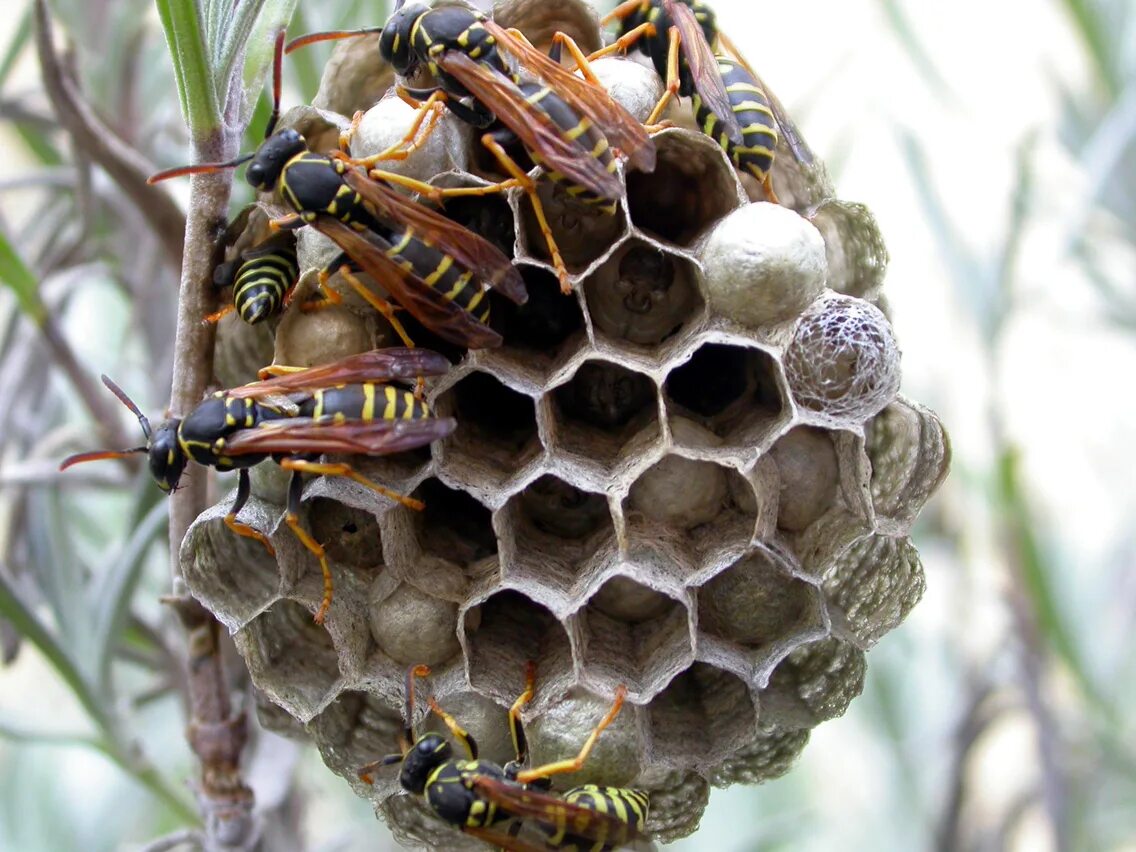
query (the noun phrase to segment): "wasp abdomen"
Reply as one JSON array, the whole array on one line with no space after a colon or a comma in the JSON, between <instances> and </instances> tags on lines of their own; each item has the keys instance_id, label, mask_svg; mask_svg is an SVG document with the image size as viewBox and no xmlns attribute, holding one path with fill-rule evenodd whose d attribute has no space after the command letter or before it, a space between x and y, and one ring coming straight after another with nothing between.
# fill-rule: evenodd
<instances>
[{"instance_id":1,"label":"wasp abdomen","mask_svg":"<svg viewBox=\"0 0 1136 852\"><path fill-rule=\"evenodd\" d=\"M772 165L778 137L777 123L769 104L768 96L750 73L740 64L725 56L717 56L718 67L732 110L742 130L743 142L739 144L734 143L720 126L722 122L704 103L696 91L691 97L696 119L701 130L721 146L738 169L747 171L759 181L764 180Z\"/></svg>"}]
</instances>

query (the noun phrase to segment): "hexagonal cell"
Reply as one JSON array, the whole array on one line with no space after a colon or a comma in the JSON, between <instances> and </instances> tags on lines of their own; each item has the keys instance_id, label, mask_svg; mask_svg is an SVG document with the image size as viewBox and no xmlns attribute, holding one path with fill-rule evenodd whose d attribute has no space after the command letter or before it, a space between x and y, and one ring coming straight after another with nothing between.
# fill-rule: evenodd
<instances>
[{"instance_id":1,"label":"hexagonal cell","mask_svg":"<svg viewBox=\"0 0 1136 852\"><path fill-rule=\"evenodd\" d=\"M565 265L570 275L583 272L623 236L627 229L627 221L621 206L612 213L604 212L601 206L586 204L569 195L563 185L542 176L537 185L537 192L551 231ZM514 196L523 256L551 263L551 254L528 195L518 191Z\"/></svg>"},{"instance_id":2,"label":"hexagonal cell","mask_svg":"<svg viewBox=\"0 0 1136 852\"><path fill-rule=\"evenodd\" d=\"M626 577L618 576L607 581L579 612L577 619L582 635L582 652L585 677L591 687L601 691L614 689L624 683L631 694L641 700L646 700L671 677L683 670L693 661L693 641L687 609L683 603Z\"/></svg>"},{"instance_id":3,"label":"hexagonal cell","mask_svg":"<svg viewBox=\"0 0 1136 852\"><path fill-rule=\"evenodd\" d=\"M755 784L783 776L793 765L809 739L810 729L783 729L763 727L753 742L743 747L723 761L710 772L710 782L717 787L726 787L737 783Z\"/></svg>"},{"instance_id":4,"label":"hexagonal cell","mask_svg":"<svg viewBox=\"0 0 1136 852\"><path fill-rule=\"evenodd\" d=\"M727 443L754 449L762 448L786 417L789 406L780 367L773 356L759 348L712 342L708 342L698 347L687 361L671 371L664 385L664 401L672 420L677 416L690 418L703 425Z\"/></svg>"},{"instance_id":5,"label":"hexagonal cell","mask_svg":"<svg viewBox=\"0 0 1136 852\"><path fill-rule=\"evenodd\" d=\"M278 593L281 583L278 563L259 542L235 534L222 523L231 503L225 501L209 509L195 521L182 548L182 573L193 595L213 611L230 630L236 630L272 601ZM271 532L279 510L253 497L240 512L240 520L266 532ZM291 535L290 531L284 530L283 535Z\"/></svg>"},{"instance_id":6,"label":"hexagonal cell","mask_svg":"<svg viewBox=\"0 0 1136 852\"><path fill-rule=\"evenodd\" d=\"M647 833L659 843L669 843L692 834L698 828L700 819L709 801L710 789L706 779L696 772L670 772L661 780L650 779L644 784L650 797L650 808L647 823Z\"/></svg>"},{"instance_id":7,"label":"hexagonal cell","mask_svg":"<svg viewBox=\"0 0 1136 852\"><path fill-rule=\"evenodd\" d=\"M494 362L498 359L514 360L527 370L537 369L541 377L566 356L580 348L586 341L585 321L576 295L563 295L555 276L543 268L521 263L518 267L527 286L529 297L525 305L517 305L504 298L495 298L493 304L494 315L500 318L499 328L505 343L499 350L482 353L488 362Z\"/></svg>"},{"instance_id":8,"label":"hexagonal cell","mask_svg":"<svg viewBox=\"0 0 1136 852\"><path fill-rule=\"evenodd\" d=\"M765 657L805 631L819 629L823 624L818 591L816 587L788 575L784 567L767 550L756 550L706 582L698 590L699 630L755 652L757 656Z\"/></svg>"},{"instance_id":9,"label":"hexagonal cell","mask_svg":"<svg viewBox=\"0 0 1136 852\"><path fill-rule=\"evenodd\" d=\"M750 486L737 471L712 462L688 458L674 453L665 456L648 469L632 484L623 506L628 528L629 550L638 554L641 542L668 538L687 553L691 570L726 564L744 551L754 538L756 523L756 505L746 505L735 496L743 494Z\"/></svg>"},{"instance_id":10,"label":"hexagonal cell","mask_svg":"<svg viewBox=\"0 0 1136 852\"><path fill-rule=\"evenodd\" d=\"M816 427L798 426L779 438L770 451L770 455L776 464L780 482L777 524L778 528L792 532L802 531L824 514L834 503L839 492L840 480L838 457L829 432Z\"/></svg>"},{"instance_id":11,"label":"hexagonal cell","mask_svg":"<svg viewBox=\"0 0 1136 852\"><path fill-rule=\"evenodd\" d=\"M509 578L525 578L546 588L553 587L566 595L577 585L582 574L587 575L598 569L604 560L596 555L614 539L614 527L606 498L600 494L584 491L547 473L512 497L499 514L498 527L502 529L503 575Z\"/></svg>"},{"instance_id":12,"label":"hexagonal cell","mask_svg":"<svg viewBox=\"0 0 1136 852\"><path fill-rule=\"evenodd\" d=\"M894 538L884 535L873 535L856 542L835 560L822 577L823 588L830 604L838 608L842 616L841 626L866 647L870 647L903 620L919 600L926 588L926 581L917 550L908 538Z\"/></svg>"},{"instance_id":13,"label":"hexagonal cell","mask_svg":"<svg viewBox=\"0 0 1136 852\"><path fill-rule=\"evenodd\" d=\"M453 601L430 594L409 583L396 580L389 574L384 574L371 585L367 613L370 631L378 650L386 658L375 665L387 665L391 662L404 666L423 664L436 667L460 654L460 644L457 638L457 604Z\"/></svg>"},{"instance_id":14,"label":"hexagonal cell","mask_svg":"<svg viewBox=\"0 0 1136 852\"><path fill-rule=\"evenodd\" d=\"M585 280L584 287L589 313L596 330L621 346L630 343L644 347L644 354L657 359L660 355L653 347L698 324L705 316L705 301L700 291L698 269L689 259L634 237L622 245Z\"/></svg>"},{"instance_id":15,"label":"hexagonal cell","mask_svg":"<svg viewBox=\"0 0 1136 852\"><path fill-rule=\"evenodd\" d=\"M452 715L474 739L478 747L479 757L502 764L516 758L509 729L507 708L473 691L463 690L436 697L440 706ZM452 741L447 728L441 718L431 711L417 726L417 732L434 731ZM515 673L510 683L516 690L516 696L523 692L523 670ZM455 754L465 757L464 749L455 740L454 745ZM422 697L430 694L428 685Z\"/></svg>"},{"instance_id":16,"label":"hexagonal cell","mask_svg":"<svg viewBox=\"0 0 1136 852\"><path fill-rule=\"evenodd\" d=\"M379 568L383 563L382 543L378 520L371 512L325 497L315 497L306 502L307 526L315 540L321 543L332 562L360 568Z\"/></svg>"},{"instance_id":17,"label":"hexagonal cell","mask_svg":"<svg viewBox=\"0 0 1136 852\"><path fill-rule=\"evenodd\" d=\"M572 654L568 634L549 610L516 590L504 589L464 612L463 631L471 686L484 695L490 695L507 707L515 699L528 661L536 661L540 687L536 702L543 696L555 696L570 686L573 679Z\"/></svg>"},{"instance_id":18,"label":"hexagonal cell","mask_svg":"<svg viewBox=\"0 0 1136 852\"><path fill-rule=\"evenodd\" d=\"M514 257L515 243L515 225L512 211L505 197L500 194L476 196L459 196L447 199L444 206L444 215L449 219L477 234L498 248L510 259ZM448 188L459 186L476 186L477 182L469 178L461 180L434 181L438 185Z\"/></svg>"},{"instance_id":19,"label":"hexagonal cell","mask_svg":"<svg viewBox=\"0 0 1136 852\"><path fill-rule=\"evenodd\" d=\"M280 600L234 635L234 640L246 661L254 683L268 696L302 721L310 720L334 690L340 676L337 653L327 628L313 622L311 611L295 601Z\"/></svg>"},{"instance_id":20,"label":"hexagonal cell","mask_svg":"<svg viewBox=\"0 0 1136 852\"><path fill-rule=\"evenodd\" d=\"M551 46L553 35L559 30L574 38L586 54L599 49L604 44L598 27L596 14L592 6L582 0L561 0L554 5L528 0L507 0L493 5L494 20L502 27L519 29L533 45L546 54Z\"/></svg>"},{"instance_id":21,"label":"hexagonal cell","mask_svg":"<svg viewBox=\"0 0 1136 852\"><path fill-rule=\"evenodd\" d=\"M925 502L941 483L947 474L951 452L949 439L938 417L926 409L901 398L886 408L866 425L866 449L871 465L870 489L876 512L905 527L913 521Z\"/></svg>"},{"instance_id":22,"label":"hexagonal cell","mask_svg":"<svg viewBox=\"0 0 1136 852\"><path fill-rule=\"evenodd\" d=\"M703 134L679 129L670 129L653 135L657 153L656 169L650 174L631 170L627 175L627 199L632 224L661 238L683 247L689 246L697 235L712 223L740 205L739 188L734 171L717 145Z\"/></svg>"},{"instance_id":23,"label":"hexagonal cell","mask_svg":"<svg viewBox=\"0 0 1136 852\"><path fill-rule=\"evenodd\" d=\"M537 426L535 406L532 399L508 387L488 373L477 371L470 373L442 394L437 401L438 412L455 416L460 424L455 432L442 441L441 462L457 476L464 477L498 488L542 452Z\"/></svg>"},{"instance_id":24,"label":"hexagonal cell","mask_svg":"<svg viewBox=\"0 0 1136 852\"><path fill-rule=\"evenodd\" d=\"M650 378L619 365L604 361L594 360L583 363L569 381L553 390L551 400L556 430L553 443L560 449L587 459L604 467L612 467L624 454L625 447L634 439L638 443L648 443L661 436L656 387Z\"/></svg>"},{"instance_id":25,"label":"hexagonal cell","mask_svg":"<svg viewBox=\"0 0 1136 852\"><path fill-rule=\"evenodd\" d=\"M836 638L828 638L799 647L778 664L770 678L768 686L758 694L763 726L774 726L782 728L812 728L821 722L843 715L852 699L862 691L866 669L865 652Z\"/></svg>"},{"instance_id":26,"label":"hexagonal cell","mask_svg":"<svg viewBox=\"0 0 1136 852\"><path fill-rule=\"evenodd\" d=\"M490 510L466 492L450 488L435 478L428 478L413 492L413 496L425 503L424 511L414 514L414 536L422 552L462 565L469 565L497 553L497 539L493 530Z\"/></svg>"},{"instance_id":27,"label":"hexagonal cell","mask_svg":"<svg viewBox=\"0 0 1136 852\"><path fill-rule=\"evenodd\" d=\"M697 662L673 680L648 706L651 742L657 760L683 767L704 767L719 761L751 739L756 728L757 716L749 690L738 677L706 663Z\"/></svg>"},{"instance_id":28,"label":"hexagonal cell","mask_svg":"<svg viewBox=\"0 0 1136 852\"><path fill-rule=\"evenodd\" d=\"M875 217L864 204L827 199L809 211L807 217L820 232L825 242L828 272L826 285L836 292L872 301L877 297L885 276L888 263L888 253Z\"/></svg>"},{"instance_id":29,"label":"hexagonal cell","mask_svg":"<svg viewBox=\"0 0 1136 852\"><path fill-rule=\"evenodd\" d=\"M348 780L357 791L371 793L372 789L358 779L357 770L364 765L386 754L396 752L403 727L401 708L393 701L365 692L347 689L338 696L309 723L308 727L324 761L330 768ZM387 781L387 786L396 787L398 782L390 783L391 779L375 779L380 782Z\"/></svg>"}]
</instances>

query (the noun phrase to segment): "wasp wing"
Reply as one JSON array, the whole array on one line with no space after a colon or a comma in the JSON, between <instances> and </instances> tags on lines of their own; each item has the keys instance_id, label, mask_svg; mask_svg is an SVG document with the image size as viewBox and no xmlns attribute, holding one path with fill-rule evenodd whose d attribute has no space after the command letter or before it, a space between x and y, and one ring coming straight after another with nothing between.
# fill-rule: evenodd
<instances>
[{"instance_id":1,"label":"wasp wing","mask_svg":"<svg viewBox=\"0 0 1136 852\"><path fill-rule=\"evenodd\" d=\"M712 47L707 41L693 10L679 0L663 0L666 11L679 32L682 52L690 71L694 86L705 105L717 118L734 145L744 143L742 130L730 103Z\"/></svg>"},{"instance_id":2,"label":"wasp wing","mask_svg":"<svg viewBox=\"0 0 1136 852\"><path fill-rule=\"evenodd\" d=\"M428 350L404 348L386 348L357 354L326 365L321 365L228 390L228 396L236 398L264 398L331 387L336 385L397 380L412 380L420 376L434 376L444 374L451 366L443 356Z\"/></svg>"},{"instance_id":3,"label":"wasp wing","mask_svg":"<svg viewBox=\"0 0 1136 852\"><path fill-rule=\"evenodd\" d=\"M319 215L313 224L316 229L334 241L361 269L372 277L396 301L427 327L449 342L469 348L487 348L499 346L502 341L500 335L454 302L448 301L419 277L406 270L384 252L391 246L374 233L357 231L331 216Z\"/></svg>"},{"instance_id":4,"label":"wasp wing","mask_svg":"<svg viewBox=\"0 0 1136 852\"><path fill-rule=\"evenodd\" d=\"M344 176L345 182L365 200L377 208L381 218L400 226L411 228L425 241L456 260L460 265L516 303L523 304L527 299L527 291L521 274L508 258L495 246L480 236L433 210L408 198L381 181L373 180L358 169L349 169Z\"/></svg>"},{"instance_id":5,"label":"wasp wing","mask_svg":"<svg viewBox=\"0 0 1136 852\"><path fill-rule=\"evenodd\" d=\"M430 418L415 420L391 420L349 421L345 423L322 422L307 418L291 418L269 421L253 428L238 430L225 440L224 452L229 455L272 453L291 454L341 454L384 455L397 453L423 446L447 436L457 427L454 418Z\"/></svg>"},{"instance_id":6,"label":"wasp wing","mask_svg":"<svg viewBox=\"0 0 1136 852\"><path fill-rule=\"evenodd\" d=\"M577 111L591 118L610 141L626 155L631 166L643 172L652 172L655 166L656 154L654 144L641 124L604 89L580 77L526 42L513 36L499 24L487 18L482 25L497 39L498 44L517 57L524 67L538 75L564 100Z\"/></svg>"},{"instance_id":7,"label":"wasp wing","mask_svg":"<svg viewBox=\"0 0 1136 852\"><path fill-rule=\"evenodd\" d=\"M539 154L550 168L562 173L572 181L605 198L617 199L622 191L619 180L585 149L566 137L560 128L541 110L531 104L515 84L499 73L457 51L447 51L438 63L489 108L521 141L526 148Z\"/></svg>"}]
</instances>

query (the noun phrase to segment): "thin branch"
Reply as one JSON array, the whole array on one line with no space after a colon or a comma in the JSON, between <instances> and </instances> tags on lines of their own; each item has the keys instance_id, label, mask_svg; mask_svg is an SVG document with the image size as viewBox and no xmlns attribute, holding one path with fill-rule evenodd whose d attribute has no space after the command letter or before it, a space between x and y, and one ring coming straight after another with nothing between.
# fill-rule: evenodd
<instances>
[{"instance_id":1,"label":"thin branch","mask_svg":"<svg viewBox=\"0 0 1136 852\"><path fill-rule=\"evenodd\" d=\"M76 81L64 69L53 44L53 31L45 0L36 0L36 42L45 90L60 122L72 137L77 148L82 150L105 170L139 210L166 250L167 259L174 268L181 265L182 237L185 230L185 217L171 197L146 184L146 177L155 170L140 152L126 144L95 112L82 96Z\"/></svg>"}]
</instances>

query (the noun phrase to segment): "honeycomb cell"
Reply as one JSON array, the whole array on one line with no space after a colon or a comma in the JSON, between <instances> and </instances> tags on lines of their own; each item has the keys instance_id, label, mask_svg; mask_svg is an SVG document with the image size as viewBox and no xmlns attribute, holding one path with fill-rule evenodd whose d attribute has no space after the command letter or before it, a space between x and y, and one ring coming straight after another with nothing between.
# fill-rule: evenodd
<instances>
[{"instance_id":1,"label":"honeycomb cell","mask_svg":"<svg viewBox=\"0 0 1136 852\"><path fill-rule=\"evenodd\" d=\"M440 820L430 809L421 795L401 794L390 796L382 801L377 809L379 815L391 829L394 840L401 847L411 849L446 850L446 852L482 852L487 848L483 842L462 833L455 827Z\"/></svg>"},{"instance_id":2,"label":"honeycomb cell","mask_svg":"<svg viewBox=\"0 0 1136 852\"><path fill-rule=\"evenodd\" d=\"M497 553L497 539L492 527L491 512L466 492L450 488L435 478L428 478L413 492L413 496L425 503L425 508L419 513L414 513L414 535L421 552L465 566Z\"/></svg>"},{"instance_id":3,"label":"honeycomb cell","mask_svg":"<svg viewBox=\"0 0 1136 852\"><path fill-rule=\"evenodd\" d=\"M222 621L230 630L235 630L257 614L275 598L280 586L279 568L276 561L258 541L238 536L224 525L223 520L231 504L227 501L214 507L199 517L190 530L183 548L183 575L193 595L205 605L217 607ZM253 497L245 506L239 516L242 521L263 532L272 532L279 510ZM289 531L283 530L282 535L290 535Z\"/></svg>"},{"instance_id":4,"label":"honeycomb cell","mask_svg":"<svg viewBox=\"0 0 1136 852\"><path fill-rule=\"evenodd\" d=\"M335 43L329 61L324 67L319 89L313 100L314 107L351 117L357 110L366 110L381 99L394 83L395 77L394 69L380 57L378 46L379 33L371 33L359 37L341 40Z\"/></svg>"},{"instance_id":5,"label":"honeycomb cell","mask_svg":"<svg viewBox=\"0 0 1136 852\"><path fill-rule=\"evenodd\" d=\"M675 678L648 706L650 738L656 760L679 767L705 767L721 760L753 737L756 726L756 713L749 690L738 677L706 663L697 662Z\"/></svg>"},{"instance_id":6,"label":"honeycomb cell","mask_svg":"<svg viewBox=\"0 0 1136 852\"><path fill-rule=\"evenodd\" d=\"M274 337L270 321L251 325L244 322L236 312L231 312L220 319L217 325L217 337L214 355L214 372L219 383L225 387L234 387L257 380L257 371L273 359Z\"/></svg>"},{"instance_id":7,"label":"honeycomb cell","mask_svg":"<svg viewBox=\"0 0 1136 852\"><path fill-rule=\"evenodd\" d=\"M630 239L585 279L584 288L589 314L601 340L621 349L628 343L644 347L644 355L657 360L660 353L645 347L654 347L701 322L705 314L705 303L698 286L699 272L690 259L640 239Z\"/></svg>"},{"instance_id":8,"label":"honeycomb cell","mask_svg":"<svg viewBox=\"0 0 1136 852\"><path fill-rule=\"evenodd\" d=\"M687 361L670 372L664 385L664 401L672 422L679 417L688 418L704 426L728 444L758 451L768 443L787 417L788 403L780 368L771 354L759 348L714 342L707 342L698 347Z\"/></svg>"},{"instance_id":9,"label":"honeycomb cell","mask_svg":"<svg viewBox=\"0 0 1136 852\"><path fill-rule=\"evenodd\" d=\"M624 456L629 442L649 443L661 436L658 414L657 391L651 379L617 364L592 359L581 365L569 381L553 390L551 395L553 416L556 427L554 443L559 450L585 459L609 470Z\"/></svg>"},{"instance_id":10,"label":"honeycomb cell","mask_svg":"<svg viewBox=\"0 0 1136 852\"><path fill-rule=\"evenodd\" d=\"M888 263L888 253L875 217L864 204L827 199L808 212L807 217L820 232L825 244L828 272L826 286L839 293L874 302L882 287Z\"/></svg>"},{"instance_id":11,"label":"honeycomb cell","mask_svg":"<svg viewBox=\"0 0 1136 852\"><path fill-rule=\"evenodd\" d=\"M871 465L870 486L875 512L892 520L902 531L909 527L926 501L942 482L948 470L951 451L948 437L939 420L931 411L901 399L886 408L866 425L866 449Z\"/></svg>"},{"instance_id":12,"label":"honeycomb cell","mask_svg":"<svg viewBox=\"0 0 1136 852\"><path fill-rule=\"evenodd\" d=\"M371 512L325 497L314 497L305 504L308 528L315 539L321 543L331 561L359 568L377 568L383 564L382 542L377 518Z\"/></svg>"},{"instance_id":13,"label":"honeycomb cell","mask_svg":"<svg viewBox=\"0 0 1136 852\"><path fill-rule=\"evenodd\" d=\"M372 788L358 779L357 772L359 768L384 755L398 751L403 725L400 708L397 703L367 692L356 690L346 690L310 721L308 728L326 764L351 783L358 792L373 793ZM397 783L394 778L378 773L375 778L377 784L393 790Z\"/></svg>"},{"instance_id":14,"label":"honeycomb cell","mask_svg":"<svg viewBox=\"0 0 1136 852\"><path fill-rule=\"evenodd\" d=\"M437 123L433 132L411 156L401 160L386 160L377 166L383 170L404 175L420 180L429 180L439 174L455 170L462 171L469 167L468 155L471 132L468 126L447 113ZM362 158L374 155L402 142L417 116L417 110L392 93L367 108L350 143L351 156Z\"/></svg>"},{"instance_id":15,"label":"honeycomb cell","mask_svg":"<svg viewBox=\"0 0 1136 852\"><path fill-rule=\"evenodd\" d=\"M732 167L717 144L701 133L679 129L669 129L653 135L657 153L656 169L651 174L631 170L627 175L627 201L632 224L657 237L682 247L689 247L701 232L741 204L740 189Z\"/></svg>"},{"instance_id":16,"label":"honeycomb cell","mask_svg":"<svg viewBox=\"0 0 1136 852\"><path fill-rule=\"evenodd\" d=\"M525 726L531 745L531 765L535 766L576 757L588 734L610 709L615 699L614 692L595 693L576 687L568 695L545 706L544 710ZM639 776L642 770L640 733L635 706L626 700L619 714L601 734L585 764L578 772L556 776L555 788L561 790L582 784L595 783L616 786L628 786ZM538 669L537 701L542 700L543 680Z\"/></svg>"},{"instance_id":17,"label":"honeycomb cell","mask_svg":"<svg viewBox=\"0 0 1136 852\"><path fill-rule=\"evenodd\" d=\"M458 418L459 428L441 443L440 458L447 472L456 477L467 478L493 489L499 488L543 452L538 435L535 406L532 399L508 387L489 373L477 371L468 374L441 395L437 403L438 412Z\"/></svg>"},{"instance_id":18,"label":"honeycomb cell","mask_svg":"<svg viewBox=\"0 0 1136 852\"><path fill-rule=\"evenodd\" d=\"M808 742L810 731L806 728L793 729L767 728L763 726L754 741L735 752L713 769L709 775L710 783L717 787L726 787L737 783L756 784L782 776L791 768Z\"/></svg>"},{"instance_id":19,"label":"honeycomb cell","mask_svg":"<svg viewBox=\"0 0 1136 852\"><path fill-rule=\"evenodd\" d=\"M543 207L548 224L568 272L573 275L585 273L593 263L608 253L611 247L622 239L627 230L627 220L621 205L614 213L608 213L595 206L586 204L569 195L562 184L543 178L537 182L537 194ZM551 254L528 195L518 190L513 195L514 211L519 223L519 241L525 257L551 263Z\"/></svg>"},{"instance_id":20,"label":"honeycomb cell","mask_svg":"<svg viewBox=\"0 0 1136 852\"><path fill-rule=\"evenodd\" d=\"M582 0L559 0L554 5L540 0L504 0L493 5L493 17L502 27L519 29L535 47L547 53L552 44L552 36L559 30L572 37L586 54L598 50L603 44L596 13L592 6Z\"/></svg>"},{"instance_id":21,"label":"honeycomb cell","mask_svg":"<svg viewBox=\"0 0 1136 852\"><path fill-rule=\"evenodd\" d=\"M371 585L368 609L368 619L371 633L380 651L396 663L405 666L422 664L436 666L452 658L461 651L457 636L457 603L428 594L409 583L380 578Z\"/></svg>"},{"instance_id":22,"label":"honeycomb cell","mask_svg":"<svg viewBox=\"0 0 1136 852\"><path fill-rule=\"evenodd\" d=\"M823 626L818 590L813 586L787 575L784 568L767 550L756 550L698 588L698 617L700 630L761 654L808 630L818 630Z\"/></svg>"},{"instance_id":23,"label":"honeycomb cell","mask_svg":"<svg viewBox=\"0 0 1136 852\"><path fill-rule=\"evenodd\" d=\"M504 298L493 298L493 313L500 320L495 322L504 339L504 345L498 349L481 353L484 364L495 366L500 364L520 373L533 383L542 384L550 373L586 344L585 319L576 296L563 294L554 275L543 268L525 264L517 264L528 289L529 299L524 305L517 305Z\"/></svg>"},{"instance_id":24,"label":"honeycomb cell","mask_svg":"<svg viewBox=\"0 0 1136 852\"><path fill-rule=\"evenodd\" d=\"M654 691L693 662L693 639L688 611L683 603L626 577L614 577L606 583L578 614L577 622L581 632L585 682L592 688L602 691L613 691L620 684L625 684L631 695L640 701L649 700Z\"/></svg>"},{"instance_id":25,"label":"honeycomb cell","mask_svg":"<svg viewBox=\"0 0 1136 852\"><path fill-rule=\"evenodd\" d=\"M308 367L332 362L374 348L378 314L363 316L343 304L319 310L305 313L297 308L286 311L277 329L273 364L297 367Z\"/></svg>"},{"instance_id":26,"label":"honeycomb cell","mask_svg":"<svg viewBox=\"0 0 1136 852\"><path fill-rule=\"evenodd\" d=\"M292 600L280 600L234 635L234 640L248 664L254 683L273 700L302 721L308 721L319 711L326 700L336 692L340 674L337 653L327 628L315 623L308 608Z\"/></svg>"},{"instance_id":27,"label":"honeycomb cell","mask_svg":"<svg viewBox=\"0 0 1136 852\"><path fill-rule=\"evenodd\" d=\"M706 780L700 773L671 771L660 779L651 778L643 785L650 795L650 806L647 824L647 833L660 843L670 843L697 831L700 819L709 801L710 789Z\"/></svg>"},{"instance_id":28,"label":"honeycomb cell","mask_svg":"<svg viewBox=\"0 0 1136 852\"><path fill-rule=\"evenodd\" d=\"M501 684L520 684L528 661L536 661L540 688L533 706L534 712L547 697L560 694L571 685L573 678L572 654L568 634L552 612L518 591L505 588L466 610L463 621L464 641L471 686L481 694L491 696L505 706L511 705L519 691L504 690Z\"/></svg>"},{"instance_id":29,"label":"honeycomb cell","mask_svg":"<svg viewBox=\"0 0 1136 852\"><path fill-rule=\"evenodd\" d=\"M474 739L477 745L480 757L502 764L516 758L509 729L507 708L473 691L463 689L437 698L443 709L451 714ZM434 731L452 740L442 719L431 711L418 726L418 732ZM509 682L516 690L514 697L523 691L523 671L515 672ZM465 755L459 743L454 742L455 754Z\"/></svg>"},{"instance_id":30,"label":"honeycomb cell","mask_svg":"<svg viewBox=\"0 0 1136 852\"><path fill-rule=\"evenodd\" d=\"M839 610L843 617L843 627L865 647L869 647L902 621L922 596L926 587L926 580L917 550L908 538L894 538L884 535L873 535L856 542L833 562L822 578L823 587L829 602Z\"/></svg>"},{"instance_id":31,"label":"honeycomb cell","mask_svg":"<svg viewBox=\"0 0 1136 852\"><path fill-rule=\"evenodd\" d=\"M839 475L837 454L827 430L803 426L793 429L780 438L770 452L778 470L780 485L777 524L780 529L791 531L802 531L825 513L835 500L839 489Z\"/></svg>"},{"instance_id":32,"label":"honeycomb cell","mask_svg":"<svg viewBox=\"0 0 1136 852\"><path fill-rule=\"evenodd\" d=\"M460 196L447 199L443 210L445 217L480 236L498 248L504 254L512 260L515 249L515 225L512 212L505 197L499 194L478 196ZM453 173L431 181L435 185L448 187L476 186L482 183L467 177L463 179Z\"/></svg>"},{"instance_id":33,"label":"honeycomb cell","mask_svg":"<svg viewBox=\"0 0 1136 852\"><path fill-rule=\"evenodd\" d=\"M768 685L759 695L762 724L784 728L812 728L821 722L842 716L852 699L862 691L866 669L866 657L863 651L836 638L828 638L799 647L778 664L771 677Z\"/></svg>"}]
</instances>

